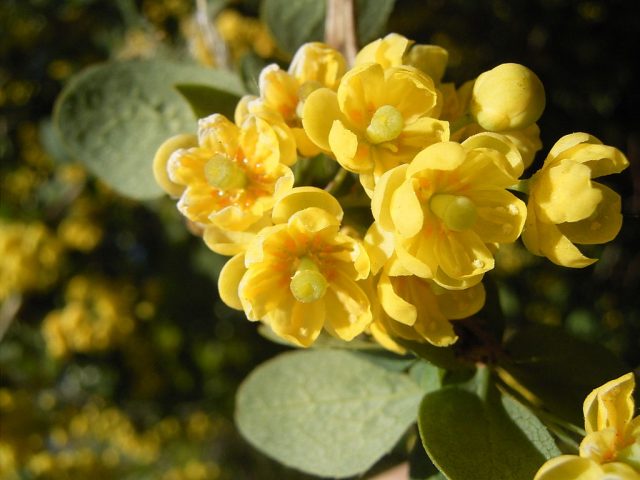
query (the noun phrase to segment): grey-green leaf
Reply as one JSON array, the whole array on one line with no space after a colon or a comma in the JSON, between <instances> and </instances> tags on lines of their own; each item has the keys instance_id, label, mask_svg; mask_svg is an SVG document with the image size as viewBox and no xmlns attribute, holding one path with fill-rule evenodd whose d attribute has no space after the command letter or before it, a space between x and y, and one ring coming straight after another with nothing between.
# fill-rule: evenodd
<instances>
[{"instance_id":1,"label":"grey-green leaf","mask_svg":"<svg viewBox=\"0 0 640 480\"><path fill-rule=\"evenodd\" d=\"M203 84L238 95L243 93L240 80L234 74L193 65L162 61L126 61L106 63L86 69L69 82L56 103L54 115L54 123L70 156L84 163L90 171L121 194L140 199L152 198L163 193L153 179L152 163L155 152L159 145L170 136L184 132L195 132L196 120L187 103L173 87L179 83L194 83Z\"/></svg>"},{"instance_id":2,"label":"grey-green leaf","mask_svg":"<svg viewBox=\"0 0 640 480\"><path fill-rule=\"evenodd\" d=\"M526 408L509 398L501 397L496 390L486 401L469 391L450 387L427 394L420 407L419 422L420 434L425 448L434 464L451 480L530 480L545 460L560 453L555 447L548 431Z\"/></svg>"},{"instance_id":3,"label":"grey-green leaf","mask_svg":"<svg viewBox=\"0 0 640 480\"><path fill-rule=\"evenodd\" d=\"M314 41L322 41L324 30L324 21L326 10L326 1L314 0L263 0L261 7L261 16L267 25L279 48L288 53L293 54L303 43Z\"/></svg>"},{"instance_id":4,"label":"grey-green leaf","mask_svg":"<svg viewBox=\"0 0 640 480\"><path fill-rule=\"evenodd\" d=\"M305 350L285 353L265 363L252 372L237 392L236 421L240 431L254 446L284 464L315 475L341 478L363 473L394 446L416 418L418 405L422 394L420 388L404 374L383 368L346 351L338 350Z\"/></svg>"},{"instance_id":5,"label":"grey-green leaf","mask_svg":"<svg viewBox=\"0 0 640 480\"><path fill-rule=\"evenodd\" d=\"M194 115L198 118L202 118L214 113L219 113L233 120L236 106L241 97L237 95L224 90L206 85L196 84L179 84L174 86L190 105Z\"/></svg>"},{"instance_id":6,"label":"grey-green leaf","mask_svg":"<svg viewBox=\"0 0 640 480\"><path fill-rule=\"evenodd\" d=\"M501 365L506 370L521 384L543 401L544 405L557 415L578 425L582 424L582 403L591 390L629 371L628 367L612 353L601 345L589 343L575 338L558 328L541 325L531 325L519 330L506 341L505 346L508 355Z\"/></svg>"},{"instance_id":7,"label":"grey-green leaf","mask_svg":"<svg viewBox=\"0 0 640 480\"><path fill-rule=\"evenodd\" d=\"M357 0L356 5L357 27L357 33L360 44L362 46L370 42L383 35L387 24L388 19L394 7L395 0Z\"/></svg>"}]
</instances>

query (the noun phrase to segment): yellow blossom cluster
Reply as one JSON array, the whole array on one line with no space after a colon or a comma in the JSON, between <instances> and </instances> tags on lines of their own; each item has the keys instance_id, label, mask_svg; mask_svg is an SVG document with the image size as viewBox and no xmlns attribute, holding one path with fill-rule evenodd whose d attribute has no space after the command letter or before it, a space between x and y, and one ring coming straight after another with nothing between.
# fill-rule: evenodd
<instances>
[{"instance_id":1,"label":"yellow blossom cluster","mask_svg":"<svg viewBox=\"0 0 640 480\"><path fill-rule=\"evenodd\" d=\"M127 296L126 289L112 285L102 279L78 275L69 280L65 293L65 306L61 309L50 311L42 322L42 332L49 352L55 357L61 357L73 352L85 352L105 350L129 334L134 329L134 321L131 315L131 301Z\"/></svg>"},{"instance_id":2,"label":"yellow blossom cluster","mask_svg":"<svg viewBox=\"0 0 640 480\"><path fill-rule=\"evenodd\" d=\"M121 472L132 466L154 473L154 478L169 480L200 480L221 478L222 474L220 465L212 459L189 455L174 459L169 458L168 452L173 442L183 441L198 445L209 443L226 428L223 420L196 410L183 418L170 416L162 418L151 427L146 429L137 428L127 414L121 409L107 405L100 399L91 400L79 409L66 407L53 393L40 393L37 399L24 390L0 389L0 471L4 480L16 480L26 475L32 478L65 479L71 475L103 479L118 478ZM38 412L48 413L48 429L43 432L42 419L38 419Z\"/></svg>"},{"instance_id":3,"label":"yellow blossom cluster","mask_svg":"<svg viewBox=\"0 0 640 480\"><path fill-rule=\"evenodd\" d=\"M63 247L61 243L47 227L42 222L33 222L29 223L17 222L4 223L0 221L0 284L0 302L13 294L21 294L28 291L45 289L50 286L57 280Z\"/></svg>"},{"instance_id":4,"label":"yellow blossom cluster","mask_svg":"<svg viewBox=\"0 0 640 480\"><path fill-rule=\"evenodd\" d=\"M563 455L549 460L540 468L534 480L598 480L603 479L636 480L640 479L640 416L634 416L635 406L633 395L635 380L633 373L629 373L597 388L590 393L585 400L583 407L586 435L580 444L579 455Z\"/></svg>"},{"instance_id":5,"label":"yellow blossom cluster","mask_svg":"<svg viewBox=\"0 0 640 480\"><path fill-rule=\"evenodd\" d=\"M567 134L551 148L543 167L529 178L522 178L542 145L537 123L546 105L543 83L530 69L516 63L501 64L459 87L443 81L448 59L447 50L435 45L417 45L399 34L391 34L362 48L351 66L340 52L318 41L300 46L287 70L273 64L260 73L258 95L241 98L232 121L217 113L199 120L197 135L183 134L167 140L157 152L154 162L155 178L167 193L178 198L178 210L202 231L205 243L216 253L232 256L219 277L220 298L255 321L262 321L283 339L301 346L311 346L322 331L346 341L367 332L388 349L402 351L398 338L449 346L458 339L451 321L475 315L484 305L483 275L495 268L497 250L522 238L530 251L567 267L584 267L593 261L582 255L574 244L599 244L612 240L621 227L620 196L591 179L622 171L629 163L621 152L584 133ZM338 173L325 189L293 183L323 158L334 159ZM370 218L350 214L354 201L370 208ZM309 159L295 167L296 179L291 169L300 157Z\"/></svg>"}]
</instances>

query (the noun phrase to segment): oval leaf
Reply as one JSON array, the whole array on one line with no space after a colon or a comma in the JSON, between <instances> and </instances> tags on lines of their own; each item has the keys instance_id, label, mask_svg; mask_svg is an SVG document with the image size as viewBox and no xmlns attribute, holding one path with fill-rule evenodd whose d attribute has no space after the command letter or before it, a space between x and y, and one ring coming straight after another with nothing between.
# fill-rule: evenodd
<instances>
[{"instance_id":1,"label":"oval leaf","mask_svg":"<svg viewBox=\"0 0 640 480\"><path fill-rule=\"evenodd\" d=\"M179 83L196 83L208 85L239 95L243 93L239 79L230 73L197 66L160 61L126 61L106 63L86 69L71 80L64 89L56 104L54 115L55 125L67 149L72 157L84 163L90 171L121 194L139 199L150 198L163 194L160 187L156 185L152 172L152 162L157 147L169 137L179 133L196 131L196 120L188 105L173 87Z\"/></svg>"},{"instance_id":2,"label":"oval leaf","mask_svg":"<svg viewBox=\"0 0 640 480\"><path fill-rule=\"evenodd\" d=\"M485 401L473 393L457 388L445 388L426 395L420 407L419 428L424 447L434 464L451 480L530 480L545 460L560 453L547 430L531 412L511 398L501 397L495 389Z\"/></svg>"},{"instance_id":3,"label":"oval leaf","mask_svg":"<svg viewBox=\"0 0 640 480\"><path fill-rule=\"evenodd\" d=\"M588 343L571 336L559 328L542 325L531 325L519 330L506 341L507 359L501 365L515 380L540 399L547 408L557 415L577 425L583 424L582 405L585 397L595 388L629 371L628 367L612 353L601 345Z\"/></svg>"},{"instance_id":4,"label":"oval leaf","mask_svg":"<svg viewBox=\"0 0 640 480\"><path fill-rule=\"evenodd\" d=\"M417 409L421 396L420 388L405 375L378 366L349 352L337 350L289 351L265 363L252 372L237 392L236 421L240 431L254 446L284 464L315 475L334 477L346 477L363 473L393 447L416 418Z\"/></svg>"},{"instance_id":5,"label":"oval leaf","mask_svg":"<svg viewBox=\"0 0 640 480\"><path fill-rule=\"evenodd\" d=\"M297 0L293 2L289 0L263 0L261 8L261 16L274 37L279 48L286 52L293 54L303 43L314 41L323 41L324 21L326 10L326 2L315 0Z\"/></svg>"}]
</instances>

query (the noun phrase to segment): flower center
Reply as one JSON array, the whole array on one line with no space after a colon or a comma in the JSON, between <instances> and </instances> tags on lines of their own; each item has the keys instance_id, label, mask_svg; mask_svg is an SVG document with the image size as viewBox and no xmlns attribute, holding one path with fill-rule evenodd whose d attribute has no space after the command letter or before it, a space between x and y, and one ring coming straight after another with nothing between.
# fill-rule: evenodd
<instances>
[{"instance_id":1,"label":"flower center","mask_svg":"<svg viewBox=\"0 0 640 480\"><path fill-rule=\"evenodd\" d=\"M429 207L434 214L443 221L447 228L454 231L463 231L470 228L474 225L477 218L477 210L473 202L467 197L448 194L434 194L429 201Z\"/></svg>"},{"instance_id":2,"label":"flower center","mask_svg":"<svg viewBox=\"0 0 640 480\"><path fill-rule=\"evenodd\" d=\"M237 164L224 154L216 153L206 163L204 167L204 174L207 181L211 186L217 189L222 190L242 189L247 184L247 178L245 172Z\"/></svg>"},{"instance_id":3,"label":"flower center","mask_svg":"<svg viewBox=\"0 0 640 480\"><path fill-rule=\"evenodd\" d=\"M377 144L389 141L398 137L404 128L404 120L402 114L394 107L390 105L383 105L376 110L366 131L367 136L370 142Z\"/></svg>"},{"instance_id":4,"label":"flower center","mask_svg":"<svg viewBox=\"0 0 640 480\"><path fill-rule=\"evenodd\" d=\"M291 278L290 285L290 289L293 295L299 302L306 303L310 303L320 299L324 296L328 284L326 280L315 263L307 257L302 257L295 273Z\"/></svg>"}]
</instances>

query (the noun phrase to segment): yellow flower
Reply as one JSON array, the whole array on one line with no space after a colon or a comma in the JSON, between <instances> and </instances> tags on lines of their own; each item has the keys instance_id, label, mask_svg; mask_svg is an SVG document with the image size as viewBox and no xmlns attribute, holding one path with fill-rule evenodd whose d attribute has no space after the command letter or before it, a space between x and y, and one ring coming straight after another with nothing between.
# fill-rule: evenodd
<instances>
[{"instance_id":1,"label":"yellow flower","mask_svg":"<svg viewBox=\"0 0 640 480\"><path fill-rule=\"evenodd\" d=\"M620 196L608 187L592 181L592 178L619 172L628 167L628 160L617 148L604 145L597 139L585 133L574 133L563 137L553 146L542 167L530 180L530 194L528 202L528 216L523 236L524 245L534 254L547 257L556 264L576 268L588 266L596 261L583 255L574 244L600 244L612 240L620 230L622 221Z\"/></svg>"},{"instance_id":2,"label":"yellow flower","mask_svg":"<svg viewBox=\"0 0 640 480\"><path fill-rule=\"evenodd\" d=\"M243 97L236 111L236 121L243 119L246 112L268 119L269 110L278 114L290 128L295 139L297 147L301 154L305 156L313 156L320 153L320 149L310 140L302 127L301 119L304 103L311 92L322 87L335 90L346 69L346 62L343 56L336 50L322 43L314 42L302 45L295 54L288 71L284 71L276 64L269 65L262 70L259 80L260 96L256 98L251 96Z\"/></svg>"},{"instance_id":3,"label":"yellow flower","mask_svg":"<svg viewBox=\"0 0 640 480\"><path fill-rule=\"evenodd\" d=\"M410 164L398 166L382 176L375 189L372 199L372 212L379 228L394 234L394 250L401 265L411 274L430 279L447 288L462 289L477 284L485 272L494 267L493 254L486 244L514 242L518 237L524 225L526 208L523 202L505 189L515 183L522 171L521 157L513 144L499 134L483 133L470 138L462 143L444 142L433 145L420 152Z\"/></svg>"},{"instance_id":4,"label":"yellow flower","mask_svg":"<svg viewBox=\"0 0 640 480\"><path fill-rule=\"evenodd\" d=\"M178 193L179 187L184 188L178 203L179 210L190 220L206 226L212 225L223 230L243 231L260 221L271 209L276 199L293 186L293 172L281 162L285 154L295 153L291 138L281 135L278 129L259 118L250 115L240 128L219 114L214 114L198 121L198 146L178 149L171 154L167 163L168 181L177 186L168 188L169 193Z\"/></svg>"},{"instance_id":5,"label":"yellow flower","mask_svg":"<svg viewBox=\"0 0 640 480\"><path fill-rule=\"evenodd\" d=\"M451 140L461 142L473 135L487 131L468 116L474 84L474 80L465 83L457 89L452 83L446 83L439 86L443 96L443 110L441 118L450 122L452 126ZM525 169L531 165L537 152L543 147L540 138L540 128L534 123L524 128L503 130L496 132L506 136L519 149Z\"/></svg>"},{"instance_id":6,"label":"yellow flower","mask_svg":"<svg viewBox=\"0 0 640 480\"><path fill-rule=\"evenodd\" d=\"M586 435L580 446L580 456L564 455L550 460L543 465L534 480L603 480L607 479L640 480L640 416L633 418L634 408L633 392L636 380L631 372L592 391L585 400L583 407Z\"/></svg>"},{"instance_id":7,"label":"yellow flower","mask_svg":"<svg viewBox=\"0 0 640 480\"><path fill-rule=\"evenodd\" d=\"M499 131L519 129L525 128L534 123L540 118L545 106L545 94L543 85L537 76L529 68L513 63L505 63L481 74L475 81L470 105L472 114L480 126L489 131Z\"/></svg>"},{"instance_id":8,"label":"yellow flower","mask_svg":"<svg viewBox=\"0 0 640 480\"><path fill-rule=\"evenodd\" d=\"M330 194L312 187L300 187L294 189L282 198L273 209L273 226L264 228L250 245L246 253L235 256L222 269L219 279L220 296L230 307L243 310L250 320L261 320L270 326L277 335L295 344L306 347L313 343L323 328L331 334L347 341L362 333L372 320L369 300L358 281L367 278L369 271L369 260L362 243L339 230L343 213L341 207Z\"/></svg>"},{"instance_id":9,"label":"yellow flower","mask_svg":"<svg viewBox=\"0 0 640 480\"><path fill-rule=\"evenodd\" d=\"M361 175L361 181L367 190L371 191L377 178L393 167L410 161L424 147L449 138L448 123L437 119L439 111L437 91L431 78L414 68L407 66L384 68L378 63L366 63L351 70L343 77L336 92L326 88L319 89L310 94L304 105L303 116L303 125L310 139L321 148L332 152L340 164L346 169Z\"/></svg>"},{"instance_id":10,"label":"yellow flower","mask_svg":"<svg viewBox=\"0 0 640 480\"><path fill-rule=\"evenodd\" d=\"M405 65L414 66L431 77L436 84L440 82L444 74L448 58L448 50L436 45L415 45L405 37L396 33L391 33L383 38L375 40L361 49L356 56L355 62L356 66L367 63L378 63L384 68Z\"/></svg>"},{"instance_id":11,"label":"yellow flower","mask_svg":"<svg viewBox=\"0 0 640 480\"><path fill-rule=\"evenodd\" d=\"M481 283L464 290L448 290L439 286L432 281L412 275L391 276L383 272L377 284L377 293L383 312L376 318L371 330L376 340L384 346L389 342L383 336L397 337L420 342L428 342L437 346L448 346L456 342L457 338L450 321L469 317L478 312L485 303L485 291Z\"/></svg>"}]
</instances>

